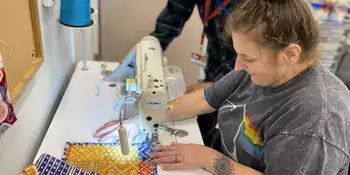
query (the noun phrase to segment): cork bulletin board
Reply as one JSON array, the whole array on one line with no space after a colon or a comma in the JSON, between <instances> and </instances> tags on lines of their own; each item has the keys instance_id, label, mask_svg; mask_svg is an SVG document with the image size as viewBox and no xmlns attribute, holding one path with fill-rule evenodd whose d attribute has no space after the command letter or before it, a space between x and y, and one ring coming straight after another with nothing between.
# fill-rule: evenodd
<instances>
[{"instance_id":1,"label":"cork bulletin board","mask_svg":"<svg viewBox=\"0 0 350 175\"><path fill-rule=\"evenodd\" d=\"M6 73L9 93L12 103L16 102L29 83L32 78L40 67L43 62L43 51L41 33L39 15L37 0L0 0L0 53L1 53Z\"/></svg>"}]
</instances>

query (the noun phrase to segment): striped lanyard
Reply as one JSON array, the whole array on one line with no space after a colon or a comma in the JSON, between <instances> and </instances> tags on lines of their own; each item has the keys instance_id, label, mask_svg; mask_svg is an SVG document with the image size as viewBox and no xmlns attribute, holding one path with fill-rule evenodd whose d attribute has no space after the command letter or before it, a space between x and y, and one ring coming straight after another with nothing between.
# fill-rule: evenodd
<instances>
[{"instance_id":1,"label":"striped lanyard","mask_svg":"<svg viewBox=\"0 0 350 175\"><path fill-rule=\"evenodd\" d=\"M211 0L205 0L204 17L204 28L207 28L209 20L210 20L220 14L223 9L226 12L224 13L230 14L230 13L226 8L228 4L232 0L225 0L222 4L220 0L216 0L216 2L219 6L219 7L215 9L213 13L210 14L210 12ZM204 35L204 30L202 34L201 45L203 45Z\"/></svg>"},{"instance_id":2,"label":"striped lanyard","mask_svg":"<svg viewBox=\"0 0 350 175\"><path fill-rule=\"evenodd\" d=\"M204 26L207 27L208 25L209 20L213 18L219 14L220 14L223 9L225 12L225 13L229 14L229 12L226 8L226 7L230 2L232 0L226 0L222 3L220 0L216 0L216 1L219 6L219 7L215 9L213 13L210 14L211 0L206 0L205 3L204 20Z\"/></svg>"},{"instance_id":3,"label":"striped lanyard","mask_svg":"<svg viewBox=\"0 0 350 175\"><path fill-rule=\"evenodd\" d=\"M205 54L206 52L204 47L205 35L205 29L207 28L209 20L210 20L215 17L223 11L227 14L229 14L229 12L226 8L226 6L232 1L230 0L226 0L222 3L220 0L216 0L216 3L220 6L216 8L213 13L210 13L211 4L211 0L205 0L204 15L204 28L201 37L200 46L200 50L199 54L195 53L192 53L191 58L192 63L196 64L202 67L205 67Z\"/></svg>"},{"instance_id":4,"label":"striped lanyard","mask_svg":"<svg viewBox=\"0 0 350 175\"><path fill-rule=\"evenodd\" d=\"M205 4L204 19L204 30L208 25L209 20L210 20L215 17L223 11L228 14L229 14L229 12L226 8L228 4L229 4L231 0L226 0L222 3L220 0L216 0L216 1L219 6L219 7L216 8L213 13L210 14L211 2L211 0L205 0ZM200 44L200 53L203 53L203 47L205 35L204 31L203 31Z\"/></svg>"}]
</instances>

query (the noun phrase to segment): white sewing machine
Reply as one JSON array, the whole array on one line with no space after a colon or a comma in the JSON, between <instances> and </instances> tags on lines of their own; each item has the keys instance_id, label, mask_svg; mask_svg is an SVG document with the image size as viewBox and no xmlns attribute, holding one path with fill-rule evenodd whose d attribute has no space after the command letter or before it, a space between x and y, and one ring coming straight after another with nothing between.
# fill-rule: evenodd
<instances>
[{"instance_id":1,"label":"white sewing machine","mask_svg":"<svg viewBox=\"0 0 350 175\"><path fill-rule=\"evenodd\" d=\"M157 132L161 123L165 119L167 110L172 108L166 104L171 100L183 94L184 89L177 88L185 85L184 79L180 68L173 66L167 66L166 60L163 56L161 46L159 42L155 37L147 36L142 39L128 55L120 66L109 76L104 79L108 81L121 82L126 82L124 96L136 99L136 102L131 100L131 105L127 104L127 99L124 100L124 106L129 106L128 111L134 110L140 114L140 131L148 134L148 138L150 138L157 143ZM120 133L120 142L125 139L121 138L123 133ZM134 109L130 109L130 106L134 106ZM121 109L125 109L122 106Z\"/></svg>"}]
</instances>

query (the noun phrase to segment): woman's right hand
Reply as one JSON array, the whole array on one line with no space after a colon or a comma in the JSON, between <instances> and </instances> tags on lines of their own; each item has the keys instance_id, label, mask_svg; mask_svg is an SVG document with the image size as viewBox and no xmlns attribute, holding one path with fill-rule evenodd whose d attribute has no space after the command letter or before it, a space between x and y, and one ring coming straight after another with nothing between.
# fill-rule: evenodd
<instances>
[{"instance_id":1,"label":"woman's right hand","mask_svg":"<svg viewBox=\"0 0 350 175\"><path fill-rule=\"evenodd\" d=\"M111 121L106 123L98 129L96 131L93 136L100 142L102 142L111 138L116 138L118 141L119 137L118 132L119 124L119 120L113 120ZM127 135L129 144L131 145L139 133L140 129L139 115L137 115L132 117L131 117L124 121L123 122L123 126L125 126L127 131Z\"/></svg>"}]
</instances>

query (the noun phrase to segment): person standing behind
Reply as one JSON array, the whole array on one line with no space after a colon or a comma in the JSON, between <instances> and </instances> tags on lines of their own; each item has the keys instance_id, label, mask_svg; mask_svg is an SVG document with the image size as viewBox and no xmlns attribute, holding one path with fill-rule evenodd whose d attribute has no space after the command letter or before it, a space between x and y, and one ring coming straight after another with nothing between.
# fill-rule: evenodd
<instances>
[{"instance_id":1,"label":"person standing behind","mask_svg":"<svg viewBox=\"0 0 350 175\"><path fill-rule=\"evenodd\" d=\"M174 39L180 35L187 21L193 12L196 5L199 11L199 14L203 23L203 30L201 42L201 49L202 49L204 37L206 37L208 41L206 52L206 58L200 54L192 54L192 60L197 60L193 57L198 57L200 62L205 66L205 77L204 82L193 84L187 87L186 93L190 93L202 88L209 87L212 83L217 81L232 70L234 67L237 54L232 45L232 41L225 40L221 38L224 28L225 21L229 14L228 10L236 5L241 1L237 0L168 0L167 4L157 19L155 29L150 35L155 36L160 42L160 43L164 52ZM216 117L216 113L208 114L202 116L198 116L197 120L204 140L204 144L208 146L211 142L211 136L210 132L215 126L217 122Z\"/></svg>"},{"instance_id":2,"label":"person standing behind","mask_svg":"<svg viewBox=\"0 0 350 175\"><path fill-rule=\"evenodd\" d=\"M155 29L150 35L154 36L160 41L163 51L165 51L174 39L180 35L187 21L191 15L196 5L197 5L203 25L203 32L202 41L204 36L208 38L207 55L207 61L205 69L205 77L204 84L210 84L218 80L234 68L235 61L237 54L232 47L231 41L220 39L223 31L224 24L229 12L226 10L237 4L238 0L225 0L222 2L219 0L168 0L167 4L157 19ZM194 54L193 56L202 56L199 54ZM208 85L197 86L201 88ZM199 88L195 88L196 91Z\"/></svg>"}]
</instances>

